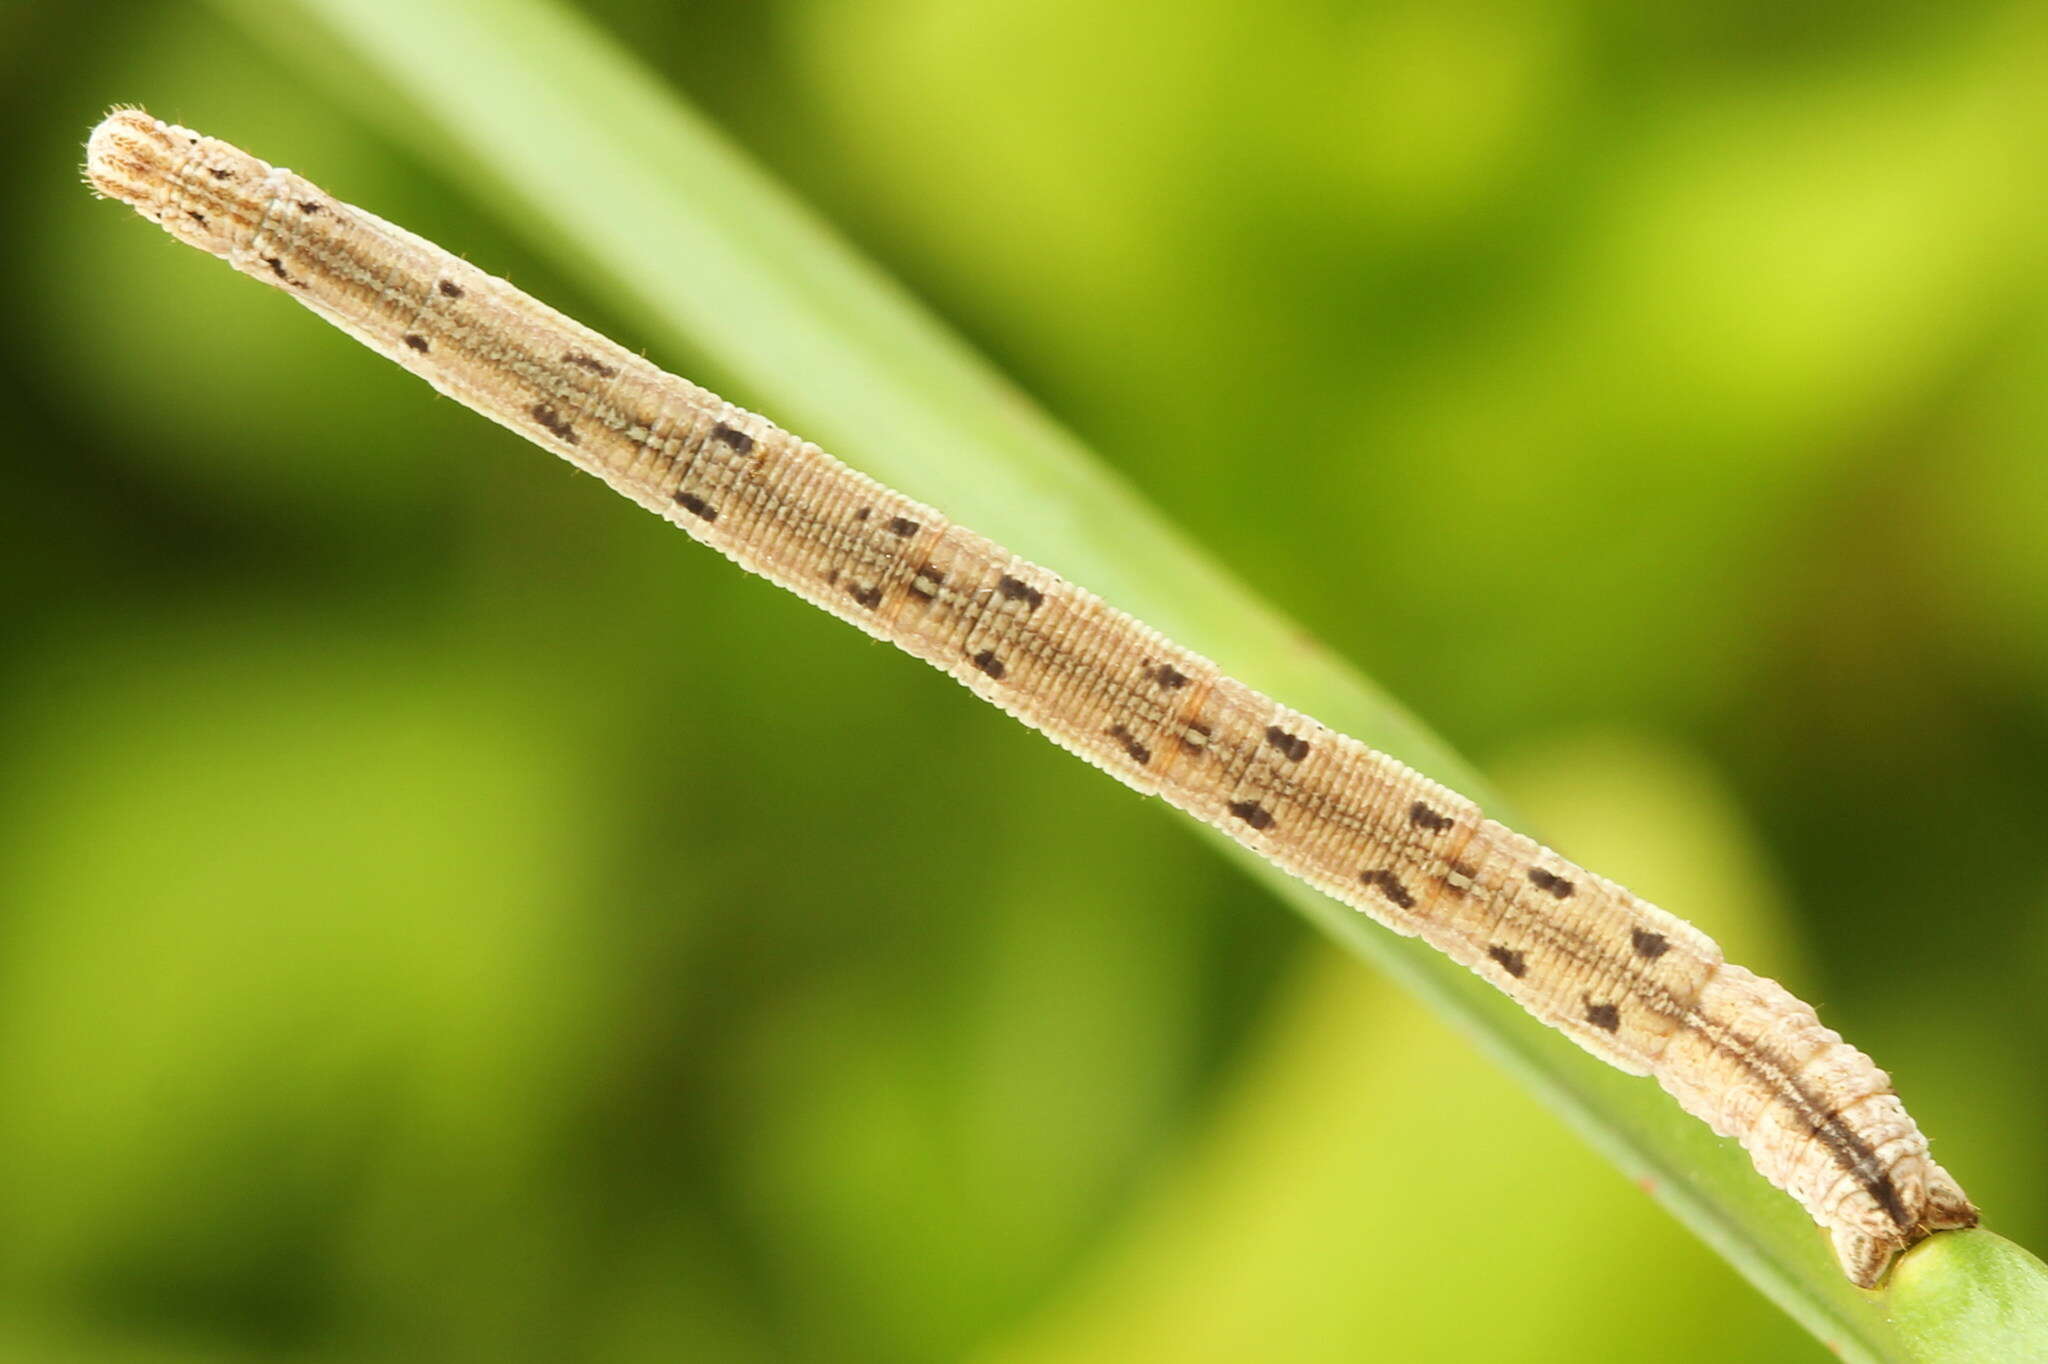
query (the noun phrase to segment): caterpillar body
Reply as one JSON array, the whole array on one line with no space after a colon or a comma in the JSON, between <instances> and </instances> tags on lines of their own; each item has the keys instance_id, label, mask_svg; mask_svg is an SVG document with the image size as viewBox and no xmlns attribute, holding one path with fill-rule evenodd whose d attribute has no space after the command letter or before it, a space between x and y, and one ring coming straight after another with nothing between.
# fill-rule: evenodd
<instances>
[{"instance_id":1,"label":"caterpillar body","mask_svg":"<svg viewBox=\"0 0 2048 1364\"><path fill-rule=\"evenodd\" d=\"M1844 1272L1860 1286L1878 1284L1895 1255L1933 1231L1975 1225L1976 1209L1936 1162L1883 1072L1782 987L1728 962L1705 933L1485 816L1477 806L1389 757L1269 698L1075 585L549 308L442 249L224 143L127 109L114 111L90 136L87 171L91 187L299 302L448 395L587 471L734 561L950 674L974 692L1140 792L1161 797L1395 932L1422 937L1613 1066L1655 1077L1686 1110L1746 1147L1760 1173L1798 1200L1831 1237Z\"/></svg>"}]
</instances>

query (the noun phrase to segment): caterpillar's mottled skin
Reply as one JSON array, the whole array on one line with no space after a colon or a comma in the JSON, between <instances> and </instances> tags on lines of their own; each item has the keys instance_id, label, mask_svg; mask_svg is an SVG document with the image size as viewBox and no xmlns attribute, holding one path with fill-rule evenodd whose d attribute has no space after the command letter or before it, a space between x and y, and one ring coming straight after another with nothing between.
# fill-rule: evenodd
<instances>
[{"instance_id":1,"label":"caterpillar's mottled skin","mask_svg":"<svg viewBox=\"0 0 2048 1364\"><path fill-rule=\"evenodd\" d=\"M1403 934L1419 935L1614 1066L1655 1077L1686 1109L1747 1148L1761 1173L1795 1197L1830 1234L1845 1273L1860 1286L1878 1283L1894 1255L1934 1230L1974 1225L1975 1209L1938 1164L1882 1072L1779 985L1729 963L1701 931L1486 817L1472 802L1253 690L1096 597L569 319L443 250L227 144L120 109L90 136L88 180L186 242L281 290L447 394L586 470L740 564L929 663L1120 780L1217 826L1282 868Z\"/></svg>"}]
</instances>

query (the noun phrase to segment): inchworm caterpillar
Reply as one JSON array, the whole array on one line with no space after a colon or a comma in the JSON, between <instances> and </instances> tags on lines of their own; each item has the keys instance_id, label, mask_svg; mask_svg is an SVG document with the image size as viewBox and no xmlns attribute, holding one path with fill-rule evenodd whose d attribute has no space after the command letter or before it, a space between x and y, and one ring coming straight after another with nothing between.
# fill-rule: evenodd
<instances>
[{"instance_id":1,"label":"inchworm caterpillar","mask_svg":"<svg viewBox=\"0 0 2048 1364\"><path fill-rule=\"evenodd\" d=\"M87 171L90 186L298 301L448 395L571 462L751 570L927 662L1121 781L1212 824L1289 872L1400 933L1420 936L1612 1065L1656 1078L1686 1110L1744 1145L1763 1176L1793 1195L1829 1233L1845 1273L1863 1287L1879 1283L1894 1255L1935 1230L1975 1225L1976 1210L1937 1163L1882 1072L1781 986L1730 963L1701 931L1486 817L1472 802L1253 690L1092 595L558 313L433 245L229 145L119 109L91 133Z\"/></svg>"}]
</instances>

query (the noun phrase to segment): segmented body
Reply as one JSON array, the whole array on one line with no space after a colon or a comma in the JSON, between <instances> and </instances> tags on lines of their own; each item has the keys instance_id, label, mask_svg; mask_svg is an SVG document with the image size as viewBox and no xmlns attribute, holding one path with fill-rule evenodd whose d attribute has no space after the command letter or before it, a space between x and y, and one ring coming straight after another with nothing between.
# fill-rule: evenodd
<instances>
[{"instance_id":1,"label":"segmented body","mask_svg":"<svg viewBox=\"0 0 2048 1364\"><path fill-rule=\"evenodd\" d=\"M968 688L1139 791L1160 796L1394 931L1422 937L1610 1064L1656 1078L1686 1109L1747 1148L1761 1173L1791 1194L1831 1233L1845 1273L1873 1285L1897 1252L1933 1230L1975 1224L1974 1208L1940 1167L1879 1069L1779 985L1732 965L1699 930L1484 816L1474 804L1382 754L1268 698L1094 596L590 330L431 244L232 147L128 110L111 114L89 144L89 180L186 241L289 295L447 394L575 464L745 567L949 673Z\"/></svg>"}]
</instances>

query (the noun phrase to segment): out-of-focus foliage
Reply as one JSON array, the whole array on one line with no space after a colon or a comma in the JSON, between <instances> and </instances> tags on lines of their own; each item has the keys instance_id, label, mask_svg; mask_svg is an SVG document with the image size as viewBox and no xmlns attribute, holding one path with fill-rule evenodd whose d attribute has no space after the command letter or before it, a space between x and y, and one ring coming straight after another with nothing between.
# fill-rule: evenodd
<instances>
[{"instance_id":1,"label":"out-of-focus foliage","mask_svg":"<svg viewBox=\"0 0 2048 1364\"><path fill-rule=\"evenodd\" d=\"M76 188L79 139L111 100L228 133L600 324L604 309L210 10L134 3L0 9L0 97L11 117L8 404L0 714L0 1354L45 1360L555 1359L1812 1358L1820 1351L1433 1021L1300 930L1169 818L969 702L955 687L751 580L403 378L346 339ZM616 4L592 15L747 143L1219 554L1492 768L1550 838L1690 917L1796 988L1886 1064L1996 1228L2026 1244L2048 1233L2042 1154L2048 795L2048 317L2041 290L2048 30L2032 5L1637 8L1591 4L813 3Z\"/></svg>"}]
</instances>

